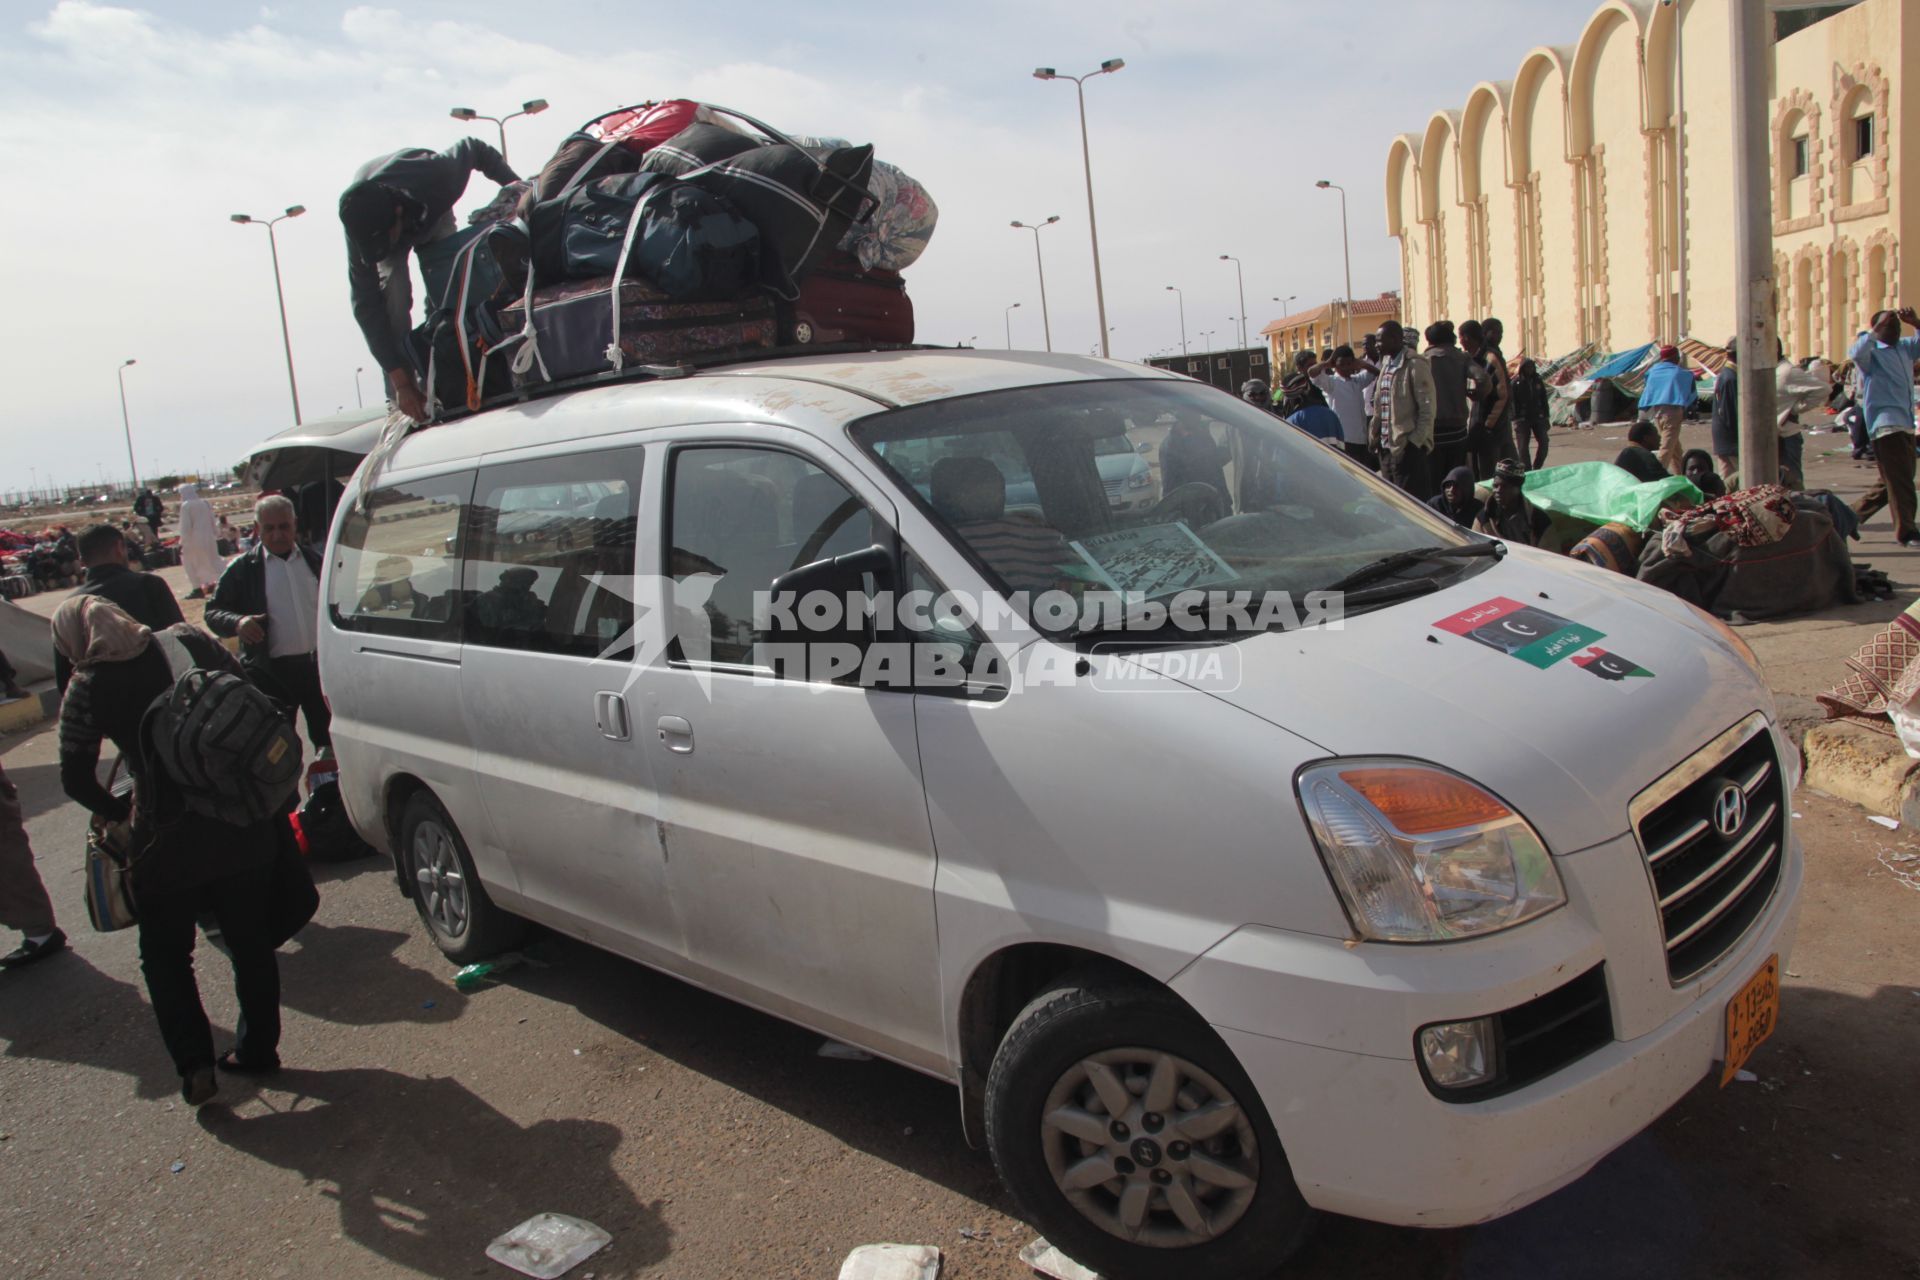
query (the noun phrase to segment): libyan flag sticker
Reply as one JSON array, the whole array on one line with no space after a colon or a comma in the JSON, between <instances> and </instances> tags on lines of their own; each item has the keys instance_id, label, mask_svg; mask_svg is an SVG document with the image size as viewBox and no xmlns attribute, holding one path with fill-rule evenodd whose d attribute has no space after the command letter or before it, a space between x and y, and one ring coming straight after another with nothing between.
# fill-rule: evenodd
<instances>
[{"instance_id":1,"label":"libyan flag sticker","mask_svg":"<svg viewBox=\"0 0 1920 1280\"><path fill-rule=\"evenodd\" d=\"M1651 679L1655 674L1626 658L1598 647L1593 647L1573 656L1571 660L1578 667L1605 680L1623 682L1641 678Z\"/></svg>"}]
</instances>

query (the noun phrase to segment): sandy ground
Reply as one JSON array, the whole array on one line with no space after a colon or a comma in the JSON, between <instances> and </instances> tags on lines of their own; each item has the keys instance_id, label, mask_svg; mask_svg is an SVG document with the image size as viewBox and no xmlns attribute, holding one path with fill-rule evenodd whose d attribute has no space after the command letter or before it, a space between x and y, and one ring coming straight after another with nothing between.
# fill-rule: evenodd
<instances>
[{"instance_id":1,"label":"sandy ground","mask_svg":"<svg viewBox=\"0 0 1920 1280\"><path fill-rule=\"evenodd\" d=\"M610 1230L615 1244L572 1273L598 1277L831 1277L853 1246L882 1239L936 1244L946 1251L945 1280L1029 1276L1014 1255L1034 1234L1014 1213L985 1156L964 1147L952 1089L889 1064L819 1059L817 1037L568 940L537 947L546 963L464 996L380 863L326 870L320 916L283 954L286 1072L262 1087L229 1079L220 1101L196 1115L183 1105L145 1002L133 935L89 933L81 905L82 814L59 793L52 727L0 741L0 761L20 788L42 871L73 940L73 952L0 980L0 1276L508 1277L482 1253L492 1237L542 1209L578 1214ZM1751 1062L1757 1082L1702 1086L1580 1181L1525 1211L1476 1229L1427 1233L1326 1218L1288 1275L1318 1279L1501 1277L1920 1277L1920 1190L1912 1154L1920 1137L1910 1082L1920 1033L1920 896L1879 859L1920 850L1920 839L1873 825L1857 810L1804 791L1794 802L1809 862L1799 946L1787 967L1782 1026ZM1896 605L1750 630L1783 693L1819 686L1808 653L1846 648ZM1862 552L1901 579L1919 576L1880 516ZM235 1014L222 958L202 949L208 1009L221 1029ZM1867 478L1844 461L1844 437L1813 437L1842 454L1815 462L1814 481L1857 492ZM1558 461L1619 449L1604 429L1555 436Z\"/></svg>"}]
</instances>

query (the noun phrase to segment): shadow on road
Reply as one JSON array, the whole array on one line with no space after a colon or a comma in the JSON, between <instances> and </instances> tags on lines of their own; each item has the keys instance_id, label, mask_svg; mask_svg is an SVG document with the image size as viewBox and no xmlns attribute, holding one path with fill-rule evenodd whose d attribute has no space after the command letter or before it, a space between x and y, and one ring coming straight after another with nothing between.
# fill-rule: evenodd
<instances>
[{"instance_id":1,"label":"shadow on road","mask_svg":"<svg viewBox=\"0 0 1920 1280\"><path fill-rule=\"evenodd\" d=\"M341 1230L347 1237L400 1267L447 1280L498 1271L483 1255L488 1241L537 1212L559 1209L606 1228L615 1241L585 1268L605 1280L633 1275L670 1254L670 1234L656 1204L640 1202L612 1167L621 1132L609 1123L577 1119L543 1120L522 1126L449 1077L416 1078L376 1067L327 1071L286 1070L264 1082L256 1100L241 1102L246 1113L265 1106L267 1113L241 1115L217 1104L201 1109L198 1122L210 1136L237 1151L299 1174L338 1203Z\"/></svg>"},{"instance_id":2,"label":"shadow on road","mask_svg":"<svg viewBox=\"0 0 1920 1280\"><path fill-rule=\"evenodd\" d=\"M139 1097L158 1098L177 1093L179 1085L142 988L104 974L81 955L69 950L24 969L0 972L0 1040L6 1043L5 1056L83 1065L121 1073L133 1078ZM130 931L124 940L129 949L135 945Z\"/></svg>"},{"instance_id":3,"label":"shadow on road","mask_svg":"<svg viewBox=\"0 0 1920 1280\"><path fill-rule=\"evenodd\" d=\"M395 954L410 936L405 932L354 925L327 925L317 919L306 926L279 956L284 1006L329 1022L358 1026L400 1023L448 1023L464 1013L468 999L443 978L406 964Z\"/></svg>"}]
</instances>

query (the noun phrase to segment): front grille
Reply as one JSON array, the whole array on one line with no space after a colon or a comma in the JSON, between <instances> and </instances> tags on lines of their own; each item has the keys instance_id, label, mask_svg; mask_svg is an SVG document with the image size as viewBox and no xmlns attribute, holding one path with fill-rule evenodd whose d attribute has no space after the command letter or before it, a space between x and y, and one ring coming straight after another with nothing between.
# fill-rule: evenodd
<instances>
[{"instance_id":1,"label":"front grille","mask_svg":"<svg viewBox=\"0 0 1920 1280\"><path fill-rule=\"evenodd\" d=\"M1715 741L1650 791L1651 803L1636 802L1635 827L1650 873L1662 925L1670 978L1677 983L1702 972L1734 947L1766 907L1778 882L1786 848L1786 798L1772 736L1757 715ZM1725 832L1720 828L1737 816L1738 822Z\"/></svg>"},{"instance_id":2,"label":"front grille","mask_svg":"<svg viewBox=\"0 0 1920 1280\"><path fill-rule=\"evenodd\" d=\"M1124 478L1103 479L1103 485L1107 498L1110 503L1121 499L1125 482Z\"/></svg>"}]
</instances>

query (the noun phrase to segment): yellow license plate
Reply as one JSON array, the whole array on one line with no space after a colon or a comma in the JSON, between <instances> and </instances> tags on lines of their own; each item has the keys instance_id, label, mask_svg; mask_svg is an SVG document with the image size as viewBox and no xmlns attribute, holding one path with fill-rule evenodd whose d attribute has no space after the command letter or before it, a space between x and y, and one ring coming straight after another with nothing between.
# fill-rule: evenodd
<instances>
[{"instance_id":1,"label":"yellow license plate","mask_svg":"<svg viewBox=\"0 0 1920 1280\"><path fill-rule=\"evenodd\" d=\"M1779 967L1777 954L1769 957L1761 968L1727 1004L1725 1015L1726 1051L1721 1083L1723 1088L1731 1081L1753 1052L1776 1029L1779 1013Z\"/></svg>"}]
</instances>

